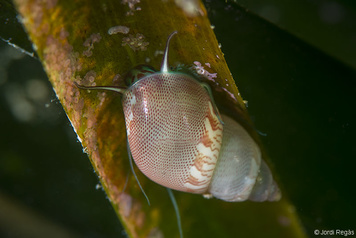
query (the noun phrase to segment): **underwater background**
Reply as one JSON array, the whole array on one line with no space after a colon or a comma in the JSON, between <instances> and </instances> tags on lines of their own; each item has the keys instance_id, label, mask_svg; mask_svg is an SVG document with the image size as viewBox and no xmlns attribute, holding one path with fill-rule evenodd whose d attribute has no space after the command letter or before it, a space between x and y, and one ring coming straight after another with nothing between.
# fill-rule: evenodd
<instances>
[{"instance_id":1,"label":"underwater background","mask_svg":"<svg viewBox=\"0 0 356 238\"><path fill-rule=\"evenodd\" d=\"M256 128L266 135L261 138L274 166L275 175L294 206L307 235L312 237L315 230L355 230L356 194L353 190L355 178L356 154L355 140L356 76L356 4L349 1L327 1L323 0L284 1L280 0L250 1L241 0L236 2L212 1L205 2L211 22L228 64L243 98L248 101L248 110ZM55 234L59 237L126 237L118 219L99 182L87 157L54 93L40 62L0 40L0 119L2 131L0 137L0 237L44 237L49 234ZM25 34L21 35L13 12L1 12L0 36L5 39L12 38L21 42L27 39Z\"/></svg>"}]
</instances>

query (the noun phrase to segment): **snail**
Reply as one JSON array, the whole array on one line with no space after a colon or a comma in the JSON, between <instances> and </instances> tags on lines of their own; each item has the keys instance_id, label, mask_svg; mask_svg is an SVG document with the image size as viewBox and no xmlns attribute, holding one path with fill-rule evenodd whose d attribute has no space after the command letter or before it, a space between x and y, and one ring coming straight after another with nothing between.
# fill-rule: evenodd
<instances>
[{"instance_id":1,"label":"snail","mask_svg":"<svg viewBox=\"0 0 356 238\"><path fill-rule=\"evenodd\" d=\"M208 85L202 82L192 73L176 70L170 70L168 59L169 41L178 32L173 32L168 38L159 72L150 66L140 65L131 70L125 80L128 88L123 88L111 86L86 86L75 84L82 89L97 89L114 91L122 94L122 99L129 149L137 166L148 178L165 187L175 190L192 193L202 194L208 197L215 197L224 201L233 202L249 200L256 201L278 201L281 196L277 185L273 179L270 169L262 159L260 148L245 129L238 122L226 115L219 113Z\"/></svg>"}]
</instances>

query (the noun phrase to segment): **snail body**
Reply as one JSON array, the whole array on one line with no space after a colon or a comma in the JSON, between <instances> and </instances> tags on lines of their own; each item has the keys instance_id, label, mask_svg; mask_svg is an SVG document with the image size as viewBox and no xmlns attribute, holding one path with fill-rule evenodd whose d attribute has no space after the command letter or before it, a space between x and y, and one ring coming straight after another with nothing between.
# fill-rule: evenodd
<instances>
[{"instance_id":1,"label":"snail body","mask_svg":"<svg viewBox=\"0 0 356 238\"><path fill-rule=\"evenodd\" d=\"M148 178L165 187L185 192L209 195L227 201L243 201L249 199L254 201L279 200L280 196L279 190L268 167L262 159L259 147L244 128L233 119L225 115L220 115L213 98L209 86L199 81L193 74L189 74L182 71L170 71L168 63L168 50L170 40L176 31L168 37L160 71L156 71L150 66L136 66L128 75L125 81L128 85L126 89L115 87L104 86L90 87L76 85L80 88L111 90L122 94L122 101L129 147L134 161L138 167Z\"/></svg>"}]
</instances>

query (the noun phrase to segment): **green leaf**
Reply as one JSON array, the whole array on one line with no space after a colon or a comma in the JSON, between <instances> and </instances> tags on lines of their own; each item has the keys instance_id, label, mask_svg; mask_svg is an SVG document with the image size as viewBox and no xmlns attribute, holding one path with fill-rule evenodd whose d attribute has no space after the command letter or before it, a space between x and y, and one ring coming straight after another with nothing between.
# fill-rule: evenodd
<instances>
[{"instance_id":1,"label":"green leaf","mask_svg":"<svg viewBox=\"0 0 356 238\"><path fill-rule=\"evenodd\" d=\"M71 83L75 80L90 82L94 79L97 85L111 85L117 83L118 75L122 76L133 66L147 61L155 67L159 67L161 55L155 55L156 50L163 50L166 38L174 29L179 31L178 37L172 41L170 62L173 66L178 63L191 64L195 61L211 64L211 72L218 72L217 86L213 84L214 93L222 111L234 111L246 121L250 120L212 31L203 6L199 4L200 10L196 16L188 16L175 4L158 1L141 2L131 9L118 1L101 3L76 1L39 3L17 0L17 4L27 29L59 98L90 157L92 163L113 205L131 237L163 234L168 237L179 237L172 205L164 189L150 181L139 173L139 178L152 202L152 207L148 206L134 179L130 175L127 187L123 190L129 169L126 148L125 133L120 96L107 93L80 91ZM299 206L302 195L307 196L301 186L310 182L318 168L310 160L309 153L317 155L316 150L310 148L318 138L313 132L318 118L313 109L325 106L322 102L315 103L304 96L318 94L334 107L336 102L320 92L327 93L330 88L321 86L325 79L329 84L341 75L345 78L354 78L354 72L332 60L290 35L235 6L224 10L209 11L211 20L218 21L220 16L225 24L216 24L216 34L223 32L228 38L220 37L226 56L240 88L244 89L258 128L274 124L274 130L268 130L268 137L263 139L272 155L271 160L275 166L274 173L282 187L283 200L275 203L228 203L216 200L207 200L198 195L175 192L180 209L185 237L229 237L238 236L303 237L304 233L300 226L294 207L289 201L288 196ZM145 42L149 43L145 50L123 44L124 38L137 38L138 33L145 36ZM131 30L128 34L108 35L108 30L113 26L125 26ZM308 131L298 132L298 119L302 122L306 118L313 122ZM227 6L215 3L207 8L217 9ZM295 146L300 141L305 142L299 153ZM308 232L317 226L315 222L309 225ZM255 129L249 131L257 139ZM286 116L297 121L286 121ZM303 176L301 172L306 172L311 176ZM309 134L316 136L313 141ZM260 107L255 106L259 100Z\"/></svg>"}]
</instances>

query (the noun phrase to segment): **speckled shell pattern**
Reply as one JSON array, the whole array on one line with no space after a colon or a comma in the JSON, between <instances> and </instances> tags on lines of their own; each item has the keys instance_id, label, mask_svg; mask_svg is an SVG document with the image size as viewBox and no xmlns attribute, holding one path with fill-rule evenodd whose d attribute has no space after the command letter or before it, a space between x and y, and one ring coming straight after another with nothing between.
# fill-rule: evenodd
<instances>
[{"instance_id":1,"label":"speckled shell pattern","mask_svg":"<svg viewBox=\"0 0 356 238\"><path fill-rule=\"evenodd\" d=\"M185 74L177 73L155 73L141 79L126 90L123 96L123 104L128 140L133 158L139 169L152 180L166 187L182 191L194 193L205 193L209 187L219 155L222 139L223 128L214 111L212 102L205 88L195 79Z\"/></svg>"}]
</instances>

